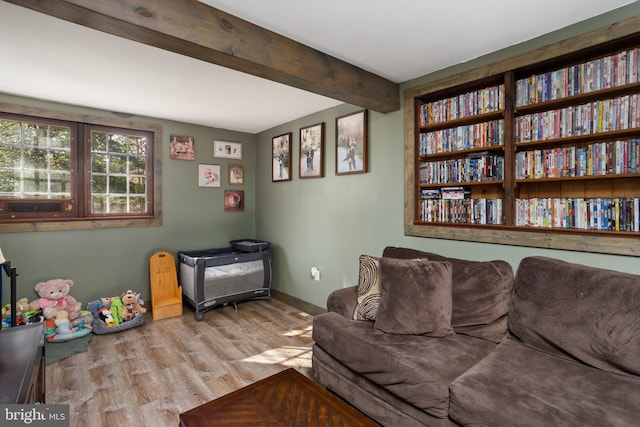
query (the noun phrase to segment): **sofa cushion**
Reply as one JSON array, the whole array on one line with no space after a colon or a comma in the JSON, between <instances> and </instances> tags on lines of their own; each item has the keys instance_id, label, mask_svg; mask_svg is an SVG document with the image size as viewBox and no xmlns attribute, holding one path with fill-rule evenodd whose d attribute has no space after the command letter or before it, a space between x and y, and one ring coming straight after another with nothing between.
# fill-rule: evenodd
<instances>
[{"instance_id":1,"label":"sofa cushion","mask_svg":"<svg viewBox=\"0 0 640 427\"><path fill-rule=\"evenodd\" d=\"M406 248L388 246L383 250L383 257L398 258L424 258L435 261L449 261L452 265L452 278L453 282L452 295L453 304L452 315L452 325L455 333L468 335L490 340L497 343L501 341L506 335L507 327L507 315L514 281L513 270L510 264L503 260L485 261L473 261L446 257L433 253Z\"/></svg>"},{"instance_id":2,"label":"sofa cushion","mask_svg":"<svg viewBox=\"0 0 640 427\"><path fill-rule=\"evenodd\" d=\"M640 282L640 276L581 265L544 257L527 257L522 260L517 272L513 299L509 314L509 329L512 335L526 345L562 357L571 357L590 365L610 372L640 375Z\"/></svg>"},{"instance_id":3,"label":"sofa cushion","mask_svg":"<svg viewBox=\"0 0 640 427\"><path fill-rule=\"evenodd\" d=\"M366 255L359 256L359 271L357 289L357 305L353 315L353 320L376 320L378 309L381 299L381 290L379 258Z\"/></svg>"},{"instance_id":4,"label":"sofa cushion","mask_svg":"<svg viewBox=\"0 0 640 427\"><path fill-rule=\"evenodd\" d=\"M529 348L509 338L500 344L494 352L458 378L450 385L450 417L462 425L503 426L511 425L534 426L627 426L636 425L640 419L640 408L638 401L640 394L640 378L609 373L577 362L561 358Z\"/></svg>"},{"instance_id":5,"label":"sofa cushion","mask_svg":"<svg viewBox=\"0 0 640 427\"><path fill-rule=\"evenodd\" d=\"M496 345L489 341L462 335L452 335L442 338L434 338L422 335L398 335L375 332L374 322L350 320L332 311L315 316L313 323L313 338L316 344L323 348L326 352L352 370L361 374L400 398L436 417L443 418L447 417L449 402L448 386L453 380L488 354Z\"/></svg>"},{"instance_id":6,"label":"sofa cushion","mask_svg":"<svg viewBox=\"0 0 640 427\"><path fill-rule=\"evenodd\" d=\"M375 325L375 330L386 333L399 334L425 335L433 337L443 337L453 334L451 323L452 303L452 285L451 264L447 262L429 261L425 259L404 259L382 258L379 261L381 276L382 296Z\"/></svg>"}]
</instances>

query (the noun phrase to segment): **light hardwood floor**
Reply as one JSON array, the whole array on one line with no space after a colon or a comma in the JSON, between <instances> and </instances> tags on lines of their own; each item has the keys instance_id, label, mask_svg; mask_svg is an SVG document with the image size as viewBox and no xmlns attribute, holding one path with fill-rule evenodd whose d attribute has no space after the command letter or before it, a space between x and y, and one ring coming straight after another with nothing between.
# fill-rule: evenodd
<instances>
[{"instance_id":1,"label":"light hardwood floor","mask_svg":"<svg viewBox=\"0 0 640 427\"><path fill-rule=\"evenodd\" d=\"M237 313L232 305L207 311L202 322L195 321L193 310L185 306L182 316L153 322L148 314L144 326L117 333L93 336L87 351L46 366L46 403L70 404L71 427L168 426L176 427L179 423L179 414L237 389L293 366L307 376L311 376L312 316L275 299L270 302L264 300L249 301L237 305Z\"/></svg>"}]
</instances>

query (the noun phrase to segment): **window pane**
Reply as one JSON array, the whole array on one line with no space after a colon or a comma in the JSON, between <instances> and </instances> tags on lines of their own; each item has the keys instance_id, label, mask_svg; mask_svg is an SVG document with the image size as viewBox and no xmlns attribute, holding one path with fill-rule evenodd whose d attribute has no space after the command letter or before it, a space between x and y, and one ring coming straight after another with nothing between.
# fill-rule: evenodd
<instances>
[{"instance_id":1,"label":"window pane","mask_svg":"<svg viewBox=\"0 0 640 427\"><path fill-rule=\"evenodd\" d=\"M127 201L127 197L113 196L109 196L109 213L128 213Z\"/></svg>"},{"instance_id":2,"label":"window pane","mask_svg":"<svg viewBox=\"0 0 640 427\"><path fill-rule=\"evenodd\" d=\"M24 168L31 169L46 169L48 160L48 151L45 149L33 148L29 148L24 150Z\"/></svg>"},{"instance_id":3,"label":"window pane","mask_svg":"<svg viewBox=\"0 0 640 427\"><path fill-rule=\"evenodd\" d=\"M92 132L91 137L91 152L107 152L107 134L100 132Z\"/></svg>"},{"instance_id":4,"label":"window pane","mask_svg":"<svg viewBox=\"0 0 640 427\"><path fill-rule=\"evenodd\" d=\"M51 150L50 167L51 170L64 171L69 171L71 167L71 160L70 151L58 150Z\"/></svg>"},{"instance_id":5,"label":"window pane","mask_svg":"<svg viewBox=\"0 0 640 427\"><path fill-rule=\"evenodd\" d=\"M145 194L146 190L146 181L144 177L131 177L129 181L129 193L132 194Z\"/></svg>"},{"instance_id":6,"label":"window pane","mask_svg":"<svg viewBox=\"0 0 640 427\"><path fill-rule=\"evenodd\" d=\"M108 156L104 155L99 155L93 154L91 160L92 168L92 172L95 173L106 173L107 171L107 160Z\"/></svg>"},{"instance_id":7,"label":"window pane","mask_svg":"<svg viewBox=\"0 0 640 427\"><path fill-rule=\"evenodd\" d=\"M127 194L127 181L126 177L116 176L110 176L108 181L109 183L109 188L108 190L109 194Z\"/></svg>"},{"instance_id":8,"label":"window pane","mask_svg":"<svg viewBox=\"0 0 640 427\"><path fill-rule=\"evenodd\" d=\"M46 172L29 170L24 170L24 193L30 195L43 195L48 193L48 187L49 181Z\"/></svg>"},{"instance_id":9,"label":"window pane","mask_svg":"<svg viewBox=\"0 0 640 427\"><path fill-rule=\"evenodd\" d=\"M122 156L109 156L109 172L112 173L122 174L126 173L127 162L126 157Z\"/></svg>"},{"instance_id":10,"label":"window pane","mask_svg":"<svg viewBox=\"0 0 640 427\"><path fill-rule=\"evenodd\" d=\"M13 171L4 171L0 170L0 195L5 196L11 195L20 191L20 176L17 172Z\"/></svg>"},{"instance_id":11,"label":"window pane","mask_svg":"<svg viewBox=\"0 0 640 427\"><path fill-rule=\"evenodd\" d=\"M71 136L70 129L63 127L51 126L50 130L51 134L51 146L58 148L65 148L70 149L71 145Z\"/></svg>"},{"instance_id":12,"label":"window pane","mask_svg":"<svg viewBox=\"0 0 640 427\"><path fill-rule=\"evenodd\" d=\"M72 161L71 151L72 131L71 127L28 121L12 120L5 118L0 121L0 193L1 197L26 198L32 197L61 198L71 198L72 187Z\"/></svg>"},{"instance_id":13,"label":"window pane","mask_svg":"<svg viewBox=\"0 0 640 427\"><path fill-rule=\"evenodd\" d=\"M20 168L21 150L19 147L6 146L0 145L0 168Z\"/></svg>"},{"instance_id":14,"label":"window pane","mask_svg":"<svg viewBox=\"0 0 640 427\"><path fill-rule=\"evenodd\" d=\"M111 134L113 135L109 135L109 142L108 151L112 153L126 153L127 147L127 137L123 135L117 135Z\"/></svg>"},{"instance_id":15,"label":"window pane","mask_svg":"<svg viewBox=\"0 0 640 427\"><path fill-rule=\"evenodd\" d=\"M100 214L101 213L107 213L106 206L107 208L107 197L105 196L93 196L92 199L92 212Z\"/></svg>"},{"instance_id":16,"label":"window pane","mask_svg":"<svg viewBox=\"0 0 640 427\"><path fill-rule=\"evenodd\" d=\"M146 198L142 197L134 197L130 198L130 211L136 213L145 213L146 211Z\"/></svg>"},{"instance_id":17,"label":"window pane","mask_svg":"<svg viewBox=\"0 0 640 427\"><path fill-rule=\"evenodd\" d=\"M24 123L24 139L23 141L25 145L48 147L48 125L35 124L31 123Z\"/></svg>"},{"instance_id":18,"label":"window pane","mask_svg":"<svg viewBox=\"0 0 640 427\"><path fill-rule=\"evenodd\" d=\"M0 140L4 144L8 144L17 145L21 143L22 137L22 131L20 122L7 120L0 120Z\"/></svg>"},{"instance_id":19,"label":"window pane","mask_svg":"<svg viewBox=\"0 0 640 427\"><path fill-rule=\"evenodd\" d=\"M51 183L50 192L53 194L63 195L69 197L71 192L71 178L70 174L66 173L57 173L53 172L51 175Z\"/></svg>"},{"instance_id":20,"label":"window pane","mask_svg":"<svg viewBox=\"0 0 640 427\"><path fill-rule=\"evenodd\" d=\"M94 195L99 194L106 194L107 192L107 177L105 176L99 176L96 175L92 176L92 192Z\"/></svg>"},{"instance_id":21,"label":"window pane","mask_svg":"<svg viewBox=\"0 0 640 427\"><path fill-rule=\"evenodd\" d=\"M147 156L151 151L149 146L151 139L134 131L130 134L114 129L113 133L106 128L93 127L91 131L91 170L92 213L99 214L146 214L148 206L147 199L152 189L148 188L147 175L147 168L148 164Z\"/></svg>"},{"instance_id":22,"label":"window pane","mask_svg":"<svg viewBox=\"0 0 640 427\"><path fill-rule=\"evenodd\" d=\"M136 174L141 175L145 174L146 170L146 158L142 157L132 157L130 159L129 172L132 174Z\"/></svg>"}]
</instances>

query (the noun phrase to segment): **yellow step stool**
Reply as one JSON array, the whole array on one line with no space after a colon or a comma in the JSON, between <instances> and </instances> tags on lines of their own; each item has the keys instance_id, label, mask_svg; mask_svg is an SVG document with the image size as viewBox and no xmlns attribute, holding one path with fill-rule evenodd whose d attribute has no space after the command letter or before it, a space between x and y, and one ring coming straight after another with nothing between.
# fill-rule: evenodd
<instances>
[{"instance_id":1,"label":"yellow step stool","mask_svg":"<svg viewBox=\"0 0 640 427\"><path fill-rule=\"evenodd\" d=\"M150 274L151 300L152 320L158 320L172 317L181 316L183 307L182 300L182 287L178 285L175 262L175 258L171 253L164 251L160 251L153 254L150 259Z\"/></svg>"}]
</instances>

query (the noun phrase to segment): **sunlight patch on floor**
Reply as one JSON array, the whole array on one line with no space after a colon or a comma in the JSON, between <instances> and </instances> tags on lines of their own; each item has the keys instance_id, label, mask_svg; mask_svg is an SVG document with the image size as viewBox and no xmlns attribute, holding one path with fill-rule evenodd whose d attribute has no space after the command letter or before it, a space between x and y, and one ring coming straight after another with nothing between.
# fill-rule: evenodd
<instances>
[{"instance_id":1,"label":"sunlight patch on floor","mask_svg":"<svg viewBox=\"0 0 640 427\"><path fill-rule=\"evenodd\" d=\"M310 326L304 329L293 330L283 333L285 334L282 335L291 337L298 336L311 338L312 334L312 326Z\"/></svg>"},{"instance_id":2,"label":"sunlight patch on floor","mask_svg":"<svg viewBox=\"0 0 640 427\"><path fill-rule=\"evenodd\" d=\"M311 368L311 360L312 352L311 347L284 346L275 349L271 349L259 354L244 359L241 361L264 364L276 364L289 367L298 367Z\"/></svg>"}]
</instances>

